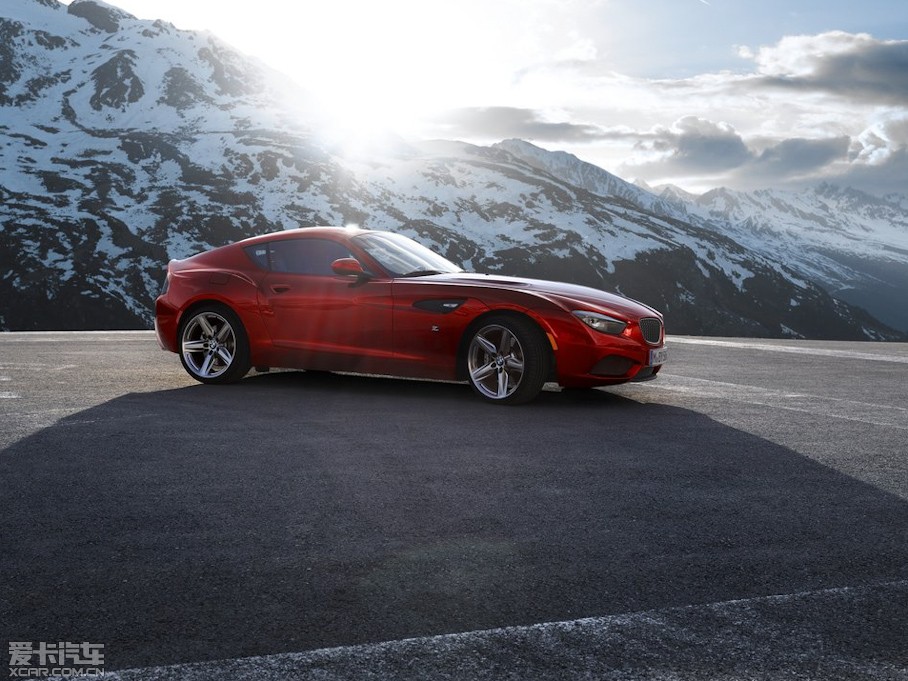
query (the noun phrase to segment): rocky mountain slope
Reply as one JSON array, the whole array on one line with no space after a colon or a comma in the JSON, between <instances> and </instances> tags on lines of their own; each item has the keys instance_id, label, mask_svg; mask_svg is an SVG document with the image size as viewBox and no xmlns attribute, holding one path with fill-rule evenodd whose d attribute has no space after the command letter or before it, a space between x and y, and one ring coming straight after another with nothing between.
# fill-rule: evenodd
<instances>
[{"instance_id":1,"label":"rocky mountain slope","mask_svg":"<svg viewBox=\"0 0 908 681\"><path fill-rule=\"evenodd\" d=\"M342 154L319 137L319 120L290 85L207 34L179 31L167 23L142 21L96 0L77 0L67 7L53 0L19 0L0 20L0 329L147 328L167 261L253 234L307 225L353 223L412 235L470 269L567 280L619 291L663 309L670 333L868 339L902 337L863 310L832 297L799 262L771 256L699 206L682 206L675 196L653 194L570 157L512 141L486 148L451 142L389 145L364 157Z\"/></svg>"}]
</instances>

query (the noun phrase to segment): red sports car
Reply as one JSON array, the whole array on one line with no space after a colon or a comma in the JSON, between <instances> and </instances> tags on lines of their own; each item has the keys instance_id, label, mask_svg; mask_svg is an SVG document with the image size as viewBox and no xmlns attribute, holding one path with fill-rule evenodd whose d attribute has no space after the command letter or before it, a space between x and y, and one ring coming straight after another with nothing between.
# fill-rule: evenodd
<instances>
[{"instance_id":1,"label":"red sports car","mask_svg":"<svg viewBox=\"0 0 908 681\"><path fill-rule=\"evenodd\" d=\"M413 240L394 233L337 227L313 227L267 234L169 263L164 291L156 302L155 330L162 348L177 353L190 376L204 383L229 383L241 379L251 368L285 367L467 381L479 396L495 403L516 404L532 400L548 380L566 387L590 387L653 379L666 359L662 316L657 311L631 299L581 286L546 281L469 273Z\"/></svg>"}]
</instances>

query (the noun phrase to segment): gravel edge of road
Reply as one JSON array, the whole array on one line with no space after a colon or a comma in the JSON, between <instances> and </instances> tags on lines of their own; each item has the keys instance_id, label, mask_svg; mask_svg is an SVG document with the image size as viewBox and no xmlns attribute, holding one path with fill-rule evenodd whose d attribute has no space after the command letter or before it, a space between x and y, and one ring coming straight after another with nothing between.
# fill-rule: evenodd
<instances>
[{"instance_id":1,"label":"gravel edge of road","mask_svg":"<svg viewBox=\"0 0 908 681\"><path fill-rule=\"evenodd\" d=\"M549 680L580 679L623 680L732 679L826 681L865 679L908 679L908 646L904 645L905 622L903 616L908 604L908 580L860 587L849 587L550 623L258 657L129 670L104 674L107 681L204 681L209 679L315 681L390 679L401 681L421 679L528 679ZM889 636L893 654L886 662L861 656L861 640Z\"/></svg>"}]
</instances>

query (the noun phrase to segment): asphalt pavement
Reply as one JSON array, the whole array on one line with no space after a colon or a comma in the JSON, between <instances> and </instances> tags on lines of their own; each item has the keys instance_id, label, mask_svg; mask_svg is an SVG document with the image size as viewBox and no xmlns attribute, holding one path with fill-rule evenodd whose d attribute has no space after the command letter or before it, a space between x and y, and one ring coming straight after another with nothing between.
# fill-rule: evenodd
<instances>
[{"instance_id":1,"label":"asphalt pavement","mask_svg":"<svg viewBox=\"0 0 908 681\"><path fill-rule=\"evenodd\" d=\"M285 678L908 679L908 344L669 338L669 362L655 382L586 391L547 390L529 406L503 407L482 403L465 385L305 372L254 373L233 387L202 386L185 375L176 356L160 351L149 332L0 333L0 642L89 642L104 645L104 667L113 678Z\"/></svg>"}]
</instances>

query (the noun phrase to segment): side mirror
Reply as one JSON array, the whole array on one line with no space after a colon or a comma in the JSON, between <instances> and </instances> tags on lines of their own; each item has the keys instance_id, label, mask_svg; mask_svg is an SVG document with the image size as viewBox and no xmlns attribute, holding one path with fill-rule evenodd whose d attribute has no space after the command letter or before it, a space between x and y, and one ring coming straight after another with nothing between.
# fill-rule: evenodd
<instances>
[{"instance_id":1,"label":"side mirror","mask_svg":"<svg viewBox=\"0 0 908 681\"><path fill-rule=\"evenodd\" d=\"M335 274L345 276L368 277L368 273L366 272L359 261L354 258L341 258L332 262L331 269Z\"/></svg>"}]
</instances>

